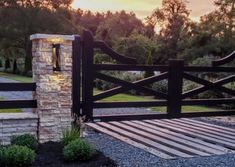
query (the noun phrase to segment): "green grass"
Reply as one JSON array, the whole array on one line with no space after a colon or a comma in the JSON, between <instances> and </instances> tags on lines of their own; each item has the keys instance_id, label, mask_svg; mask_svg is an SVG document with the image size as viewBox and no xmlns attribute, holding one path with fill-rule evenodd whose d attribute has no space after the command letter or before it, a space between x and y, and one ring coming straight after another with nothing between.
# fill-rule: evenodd
<instances>
[{"instance_id":1,"label":"green grass","mask_svg":"<svg viewBox=\"0 0 235 167\"><path fill-rule=\"evenodd\" d=\"M126 94L117 94L119 95L112 96L102 100L100 101L105 102L123 102L140 101L148 101L155 100L150 96L134 96ZM201 106L183 106L182 108L182 112L206 112L218 110L216 109L211 107ZM151 107L151 110L159 112L166 112L166 107ZM96 89L94 90L94 94L97 94L102 92Z\"/></svg>"},{"instance_id":2,"label":"green grass","mask_svg":"<svg viewBox=\"0 0 235 167\"><path fill-rule=\"evenodd\" d=\"M210 107L202 106L182 106L182 112L207 112L214 111L218 110L218 109ZM161 112L166 112L166 107L152 107L151 109L154 111Z\"/></svg>"},{"instance_id":3,"label":"green grass","mask_svg":"<svg viewBox=\"0 0 235 167\"><path fill-rule=\"evenodd\" d=\"M20 109L0 109L0 113L21 113L24 112Z\"/></svg>"},{"instance_id":4,"label":"green grass","mask_svg":"<svg viewBox=\"0 0 235 167\"><path fill-rule=\"evenodd\" d=\"M106 102L124 102L139 101L148 101L152 99L153 100L151 97L135 96L126 94L120 94L106 98L101 101ZM94 91L94 95L95 94L101 93L101 91L95 89Z\"/></svg>"},{"instance_id":5,"label":"green grass","mask_svg":"<svg viewBox=\"0 0 235 167\"><path fill-rule=\"evenodd\" d=\"M0 77L4 77L5 78L10 79L21 82L28 83L32 82L32 79L33 78L24 76L13 74L8 73L0 72Z\"/></svg>"}]
</instances>

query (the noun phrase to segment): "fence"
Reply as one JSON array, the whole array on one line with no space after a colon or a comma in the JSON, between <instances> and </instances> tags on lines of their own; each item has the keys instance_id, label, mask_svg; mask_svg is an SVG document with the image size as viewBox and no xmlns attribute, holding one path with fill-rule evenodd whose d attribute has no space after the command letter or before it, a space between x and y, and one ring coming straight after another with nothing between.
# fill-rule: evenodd
<instances>
[{"instance_id":1,"label":"fence","mask_svg":"<svg viewBox=\"0 0 235 167\"><path fill-rule=\"evenodd\" d=\"M169 65L160 66L160 65L153 66L137 65L135 59L120 55L107 46L103 41L94 41L92 34L88 31L84 31L82 42L80 38L80 44L82 44L82 57L76 57L77 62L82 64L82 96L80 106L82 109L82 115L86 116L87 120L94 121L109 121L132 120L149 119L166 118L197 117L235 115L235 110L218 111L204 112L205 111L194 113L195 112L182 113L182 106L187 105L206 105L229 104L233 104L235 101L235 91L222 85L224 85L235 81L235 74L234 76L235 68L233 67L218 67L214 66L210 67L184 66L184 60L169 60ZM93 109L98 108L108 108L131 107L153 107L156 106L163 106L167 107L167 113L161 114L158 113L154 114L130 115L116 115L94 116ZM131 90L132 89L158 97L159 100L155 100L138 102L102 102L101 100L108 97ZM114 76L105 75L102 71L157 71L161 74L137 81L131 83L114 77ZM94 49L99 49L104 53L110 56L120 64L93 64L94 53ZM93 95L94 79L99 79L119 85L114 88L95 95ZM231 98L201 99L192 99L192 97L209 90L214 90L225 93L231 96ZM191 73L206 73L204 72L220 73L224 72L233 74L227 77L214 82L209 81L198 77ZM164 93L147 87L147 85L164 80L168 79L168 92ZM185 79L201 85L203 85L199 87L183 93L183 80ZM231 55L224 60L216 61L215 65L223 64L228 62L227 59L231 59ZM73 71L78 75L78 71ZM76 88L80 88L79 83ZM77 101L79 96L77 96L75 101ZM77 60L81 58L81 62Z\"/></svg>"}]
</instances>

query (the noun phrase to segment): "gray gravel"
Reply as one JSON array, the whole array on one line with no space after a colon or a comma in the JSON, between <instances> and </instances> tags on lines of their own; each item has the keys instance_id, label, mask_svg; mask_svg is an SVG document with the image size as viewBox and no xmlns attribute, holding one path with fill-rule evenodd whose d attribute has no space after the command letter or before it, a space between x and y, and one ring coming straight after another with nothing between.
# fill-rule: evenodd
<instances>
[{"instance_id":1,"label":"gray gravel","mask_svg":"<svg viewBox=\"0 0 235 167\"><path fill-rule=\"evenodd\" d=\"M89 129L87 138L91 143L95 145L97 149L101 151L107 156L114 160L119 166L124 167L235 167L235 154L227 154L218 156L204 157L198 157L186 159L184 158L179 158L175 160L168 160L162 159L149 153L137 148L118 140L107 135L95 132Z\"/></svg>"},{"instance_id":2,"label":"gray gravel","mask_svg":"<svg viewBox=\"0 0 235 167\"><path fill-rule=\"evenodd\" d=\"M109 109L94 109L94 114L95 116L99 115L99 116L103 115L107 115L122 114L148 114L157 113L155 112L154 112L149 109L141 108L127 108L129 109L125 108L113 108Z\"/></svg>"}]
</instances>

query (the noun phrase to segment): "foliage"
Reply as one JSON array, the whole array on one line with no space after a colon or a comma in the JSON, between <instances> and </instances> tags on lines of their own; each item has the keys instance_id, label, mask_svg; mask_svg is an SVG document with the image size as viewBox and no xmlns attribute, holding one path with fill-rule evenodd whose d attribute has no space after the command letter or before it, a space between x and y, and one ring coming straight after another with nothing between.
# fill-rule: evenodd
<instances>
[{"instance_id":1,"label":"foliage","mask_svg":"<svg viewBox=\"0 0 235 167\"><path fill-rule=\"evenodd\" d=\"M10 146L6 147L8 148L4 148L0 150L0 161L3 162L4 166L9 167L7 166L16 167L24 167L31 166L35 160L36 155L35 152L27 147L23 146L14 145ZM2 163L1 164L2 166Z\"/></svg>"},{"instance_id":2,"label":"foliage","mask_svg":"<svg viewBox=\"0 0 235 167\"><path fill-rule=\"evenodd\" d=\"M13 136L11 139L11 144L14 145L25 146L33 150L36 150L38 146L38 144L37 140L33 135L29 134L26 134L18 136Z\"/></svg>"},{"instance_id":3,"label":"foliage","mask_svg":"<svg viewBox=\"0 0 235 167\"><path fill-rule=\"evenodd\" d=\"M152 86L152 88L155 90L159 91L163 93L167 93L168 91L168 81L166 80L161 80L163 81L155 82Z\"/></svg>"},{"instance_id":4,"label":"foliage","mask_svg":"<svg viewBox=\"0 0 235 167\"><path fill-rule=\"evenodd\" d=\"M70 128L72 129L68 129L63 132L63 136L62 141L65 146L69 144L71 142L75 140L80 138L80 132L78 128L74 127Z\"/></svg>"},{"instance_id":5,"label":"foliage","mask_svg":"<svg viewBox=\"0 0 235 167\"><path fill-rule=\"evenodd\" d=\"M162 43L162 51L164 55L165 53L167 58L176 58L179 50L179 48L178 44L181 39L181 35L183 31L188 31L189 29L188 22L189 24L189 15L190 11L187 9L186 5L187 1L185 0L163 0L162 3L162 7L155 10L154 11L151 16L147 17L147 22L149 25L153 25L155 27L157 24L160 28L161 27L159 36L158 40Z\"/></svg>"},{"instance_id":6,"label":"foliage","mask_svg":"<svg viewBox=\"0 0 235 167\"><path fill-rule=\"evenodd\" d=\"M68 145L64 147L63 152L64 159L67 161L75 161L77 160L86 161L90 160L93 156L95 152L93 146L86 141L81 139L76 139L68 144Z\"/></svg>"},{"instance_id":7,"label":"foliage","mask_svg":"<svg viewBox=\"0 0 235 167\"><path fill-rule=\"evenodd\" d=\"M235 47L235 29L234 0L214 0L215 10L202 16L199 22L194 22L189 19L190 11L187 7L188 0L162 0L162 6L154 10L152 14L146 18L146 25L132 12L129 13L125 11L113 12L109 11L105 13L86 11L79 9L75 10L70 7L72 0L46 0L42 1L34 0L8 0L4 1L0 1L0 56L7 59L5 64L9 71L10 64L16 64L13 69L16 74L19 70L19 66L15 63L18 58L25 58L25 74L31 70L31 44L28 36L35 33L70 34L80 34L84 28L92 31L96 39L103 40L117 51L124 55L136 58L139 64L166 64L169 58L181 58L185 60L186 64L190 64L197 59L209 55L212 57L224 57L233 51ZM96 52L95 63L117 63L100 52ZM147 71L146 76L152 76L152 71Z\"/></svg>"},{"instance_id":8,"label":"foliage","mask_svg":"<svg viewBox=\"0 0 235 167\"><path fill-rule=\"evenodd\" d=\"M143 75L141 73L129 72L124 72L108 71L110 72L104 71L106 72L101 72L103 73L110 76L113 76L122 80L129 81L127 82L132 82L143 79ZM95 86L98 90L102 90L103 91L111 89L117 86L118 86L118 85L105 81L98 79L96 79L95 82ZM138 93L134 90L131 90L127 92L130 94L135 95Z\"/></svg>"},{"instance_id":9,"label":"foliage","mask_svg":"<svg viewBox=\"0 0 235 167\"><path fill-rule=\"evenodd\" d=\"M142 35L138 34L133 34L132 36L126 37L121 38L116 42L114 47L116 51L126 56L136 58L139 65L140 64L152 64L153 61L150 61L154 59L153 57L157 48L157 46L153 41Z\"/></svg>"},{"instance_id":10,"label":"foliage","mask_svg":"<svg viewBox=\"0 0 235 167\"><path fill-rule=\"evenodd\" d=\"M6 164L6 159L5 152L6 148L5 147L0 145L0 164L3 166L7 165Z\"/></svg>"},{"instance_id":11,"label":"foliage","mask_svg":"<svg viewBox=\"0 0 235 167\"><path fill-rule=\"evenodd\" d=\"M96 33L96 37L99 39L103 40L112 46L113 46L114 42L115 41L121 37L126 37L130 36L134 33L141 33L144 26L141 20L137 19L136 15L132 12L131 13L127 13L124 11L120 11L122 12L117 12L106 17L104 21L98 26Z\"/></svg>"}]
</instances>

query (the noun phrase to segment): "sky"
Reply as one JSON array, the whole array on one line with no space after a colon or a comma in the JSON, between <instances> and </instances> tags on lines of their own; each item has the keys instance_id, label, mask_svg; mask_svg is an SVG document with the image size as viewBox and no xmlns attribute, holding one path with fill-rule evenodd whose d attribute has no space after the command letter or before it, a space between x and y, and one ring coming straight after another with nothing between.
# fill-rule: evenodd
<instances>
[{"instance_id":1,"label":"sky","mask_svg":"<svg viewBox=\"0 0 235 167\"><path fill-rule=\"evenodd\" d=\"M161 7L161 4L162 0L74 0L73 4L73 8L80 8L84 10L91 10L94 12L98 11L100 12L104 12L109 10L114 11L126 10L126 11L130 12L131 11L135 12L138 18L142 19L142 20L151 14L154 9L158 7ZM213 0L189 0L188 7L191 11L191 15L190 16L192 20L198 21L202 15L206 14L210 12L215 8L213 4Z\"/></svg>"}]
</instances>

